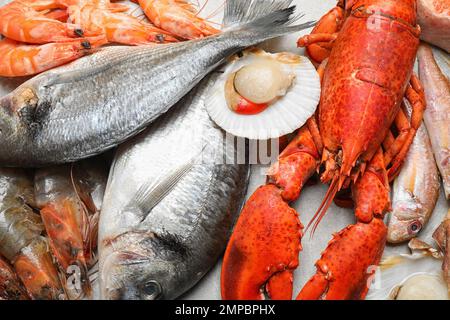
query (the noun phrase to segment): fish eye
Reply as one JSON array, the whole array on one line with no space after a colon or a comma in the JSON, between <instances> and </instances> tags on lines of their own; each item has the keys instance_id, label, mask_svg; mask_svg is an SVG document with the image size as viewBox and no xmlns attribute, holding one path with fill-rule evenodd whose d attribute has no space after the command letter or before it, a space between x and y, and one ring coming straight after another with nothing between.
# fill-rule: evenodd
<instances>
[{"instance_id":1,"label":"fish eye","mask_svg":"<svg viewBox=\"0 0 450 320\"><path fill-rule=\"evenodd\" d=\"M420 221L416 220L415 219L408 227L408 233L411 234L417 234L422 228L422 223Z\"/></svg>"},{"instance_id":2,"label":"fish eye","mask_svg":"<svg viewBox=\"0 0 450 320\"><path fill-rule=\"evenodd\" d=\"M154 300L160 297L162 293L162 289L161 285L156 281L152 280L144 284L141 289L141 295L143 299L148 300Z\"/></svg>"}]
</instances>

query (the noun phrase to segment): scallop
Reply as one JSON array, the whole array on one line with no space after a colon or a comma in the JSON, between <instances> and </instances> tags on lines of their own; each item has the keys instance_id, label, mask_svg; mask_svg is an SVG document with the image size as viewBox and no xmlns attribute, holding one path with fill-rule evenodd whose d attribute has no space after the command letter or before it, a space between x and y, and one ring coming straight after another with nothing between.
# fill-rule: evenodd
<instances>
[{"instance_id":1,"label":"scallop","mask_svg":"<svg viewBox=\"0 0 450 320\"><path fill-rule=\"evenodd\" d=\"M292 73L283 72L281 64L271 59L261 59L261 60L246 66L237 71L234 80L234 85L237 92L238 93L248 100L258 104L269 103L280 96L284 96L287 90L291 85L295 75L292 71Z\"/></svg>"},{"instance_id":2,"label":"scallop","mask_svg":"<svg viewBox=\"0 0 450 320\"><path fill-rule=\"evenodd\" d=\"M223 74L217 81L205 99L205 104L210 117L224 130L236 136L252 139L264 140L279 137L291 133L305 124L308 119L314 114L320 99L320 78L315 68L308 58L287 52L272 54L259 49L245 50L241 55L234 56L229 64L225 66Z\"/></svg>"}]
</instances>

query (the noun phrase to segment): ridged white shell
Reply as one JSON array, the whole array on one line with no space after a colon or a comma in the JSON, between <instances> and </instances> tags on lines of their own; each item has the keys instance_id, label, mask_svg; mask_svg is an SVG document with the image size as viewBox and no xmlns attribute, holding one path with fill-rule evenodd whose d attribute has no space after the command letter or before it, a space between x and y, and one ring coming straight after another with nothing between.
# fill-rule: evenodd
<instances>
[{"instance_id":1,"label":"ridged white shell","mask_svg":"<svg viewBox=\"0 0 450 320\"><path fill-rule=\"evenodd\" d=\"M288 90L286 95L270 105L267 109L256 115L242 115L234 112L227 105L225 94L225 82L228 76L256 59L277 58L277 54L273 54L267 53L261 50L256 51L245 51L244 57L238 59L236 58L224 68L224 74L220 77L207 96L205 102L208 113L214 122L226 131L236 136L252 139L264 140L279 137L291 133L302 126L314 114L320 99L320 78L315 68L308 58L302 56L299 63L281 64L286 68L290 68L289 72L294 72L295 78L292 85Z\"/></svg>"},{"instance_id":2,"label":"ridged white shell","mask_svg":"<svg viewBox=\"0 0 450 320\"><path fill-rule=\"evenodd\" d=\"M441 270L442 260L423 255L422 253L416 253L411 255L407 254L385 257L382 262L380 268L373 279L374 283L372 283L368 294L366 298L368 300L394 300L398 289L408 280L419 275L426 275L433 276L441 282L440 285L443 289L436 288L438 292L442 292L446 286L444 281L442 278L442 272ZM415 297L409 297L412 299Z\"/></svg>"},{"instance_id":3,"label":"ridged white shell","mask_svg":"<svg viewBox=\"0 0 450 320\"><path fill-rule=\"evenodd\" d=\"M396 293L395 300L448 300L448 293L446 285L443 282L441 275L421 273L413 275L408 278L397 288Z\"/></svg>"}]
</instances>

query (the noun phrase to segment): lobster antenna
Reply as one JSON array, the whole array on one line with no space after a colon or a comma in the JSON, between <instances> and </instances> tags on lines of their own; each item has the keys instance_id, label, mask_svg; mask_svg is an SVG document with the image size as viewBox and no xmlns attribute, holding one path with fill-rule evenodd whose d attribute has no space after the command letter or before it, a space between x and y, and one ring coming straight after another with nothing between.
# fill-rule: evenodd
<instances>
[{"instance_id":1,"label":"lobster antenna","mask_svg":"<svg viewBox=\"0 0 450 320\"><path fill-rule=\"evenodd\" d=\"M314 224L312 229L310 238L312 238L318 226L325 215L333 200L335 196L339 189L338 180L339 182L339 177L337 176L335 177L334 177L326 194L320 206L308 224L305 231L309 229L312 224Z\"/></svg>"}]
</instances>

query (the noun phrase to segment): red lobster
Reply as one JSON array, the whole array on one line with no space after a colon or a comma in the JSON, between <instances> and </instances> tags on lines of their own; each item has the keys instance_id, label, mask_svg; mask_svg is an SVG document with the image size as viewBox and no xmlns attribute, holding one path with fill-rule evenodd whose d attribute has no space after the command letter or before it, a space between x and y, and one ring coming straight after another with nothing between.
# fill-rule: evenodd
<instances>
[{"instance_id":1,"label":"red lobster","mask_svg":"<svg viewBox=\"0 0 450 320\"><path fill-rule=\"evenodd\" d=\"M298 255L301 248L302 227L297 212L288 205L298 198L302 188L311 176L323 165L325 169L320 180L331 185L314 219L314 231L338 191L350 188L355 209L356 223L348 226L333 237L316 265L317 271L299 293L297 299L364 299L368 290L368 280L382 256L386 239L386 227L383 221L384 214L390 208L389 183L396 177L422 119L425 103L423 90L419 81L412 72L419 41L420 29L416 22L416 0L356 0L340 2L319 21L312 33L299 39L298 45L306 48L311 59L317 63L322 82L322 94L317 113L308 122L280 155L277 163L270 169L267 184L256 190L244 207L228 245L224 258L221 277L221 291L224 299L292 299L293 272L298 265ZM406 117L403 106L404 96L413 107L411 121Z\"/></svg>"}]
</instances>

